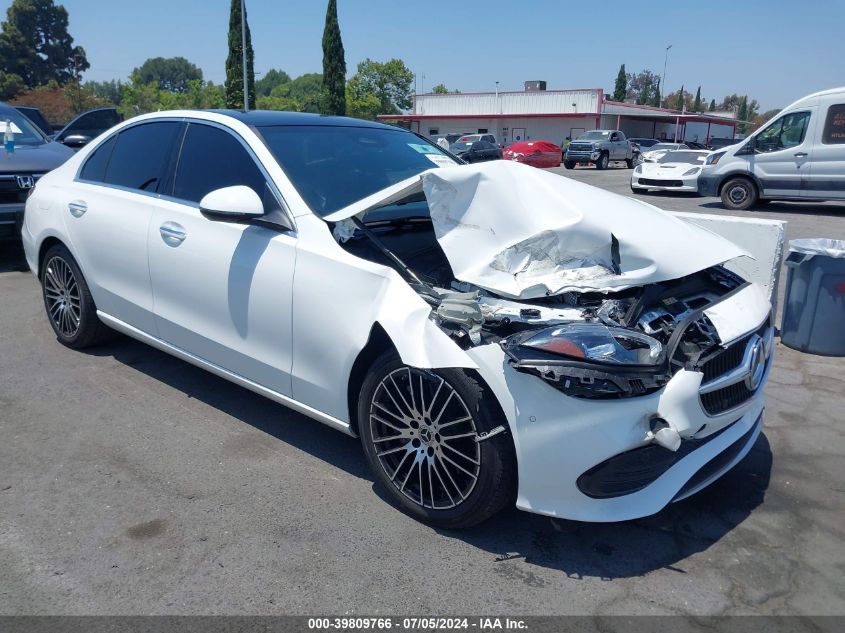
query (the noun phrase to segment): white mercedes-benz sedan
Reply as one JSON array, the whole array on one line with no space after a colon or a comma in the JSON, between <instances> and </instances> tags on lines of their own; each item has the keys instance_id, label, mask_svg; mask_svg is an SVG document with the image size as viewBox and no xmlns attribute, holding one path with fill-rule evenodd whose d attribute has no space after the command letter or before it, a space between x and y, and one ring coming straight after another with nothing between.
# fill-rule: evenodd
<instances>
[{"instance_id":1,"label":"white mercedes-benz sedan","mask_svg":"<svg viewBox=\"0 0 845 633\"><path fill-rule=\"evenodd\" d=\"M764 386L772 355L769 300L761 288L730 271L730 261L746 255L735 244L646 204L511 161L465 165L428 140L402 129L354 119L277 112L175 111L139 116L111 129L40 180L27 201L22 235L28 262L41 284L47 317L60 343L77 350L96 343L107 328L125 333L360 439L375 479L404 511L431 524L455 528L479 523L510 503L532 512L586 521L616 521L648 515L707 486L744 457L761 431Z\"/></svg>"},{"instance_id":2,"label":"white mercedes-benz sedan","mask_svg":"<svg viewBox=\"0 0 845 633\"><path fill-rule=\"evenodd\" d=\"M652 162L644 162L634 168L631 178L631 190L636 193L655 190L696 193L698 189L698 178L707 157L711 152L704 150L676 150L667 152Z\"/></svg>"}]
</instances>

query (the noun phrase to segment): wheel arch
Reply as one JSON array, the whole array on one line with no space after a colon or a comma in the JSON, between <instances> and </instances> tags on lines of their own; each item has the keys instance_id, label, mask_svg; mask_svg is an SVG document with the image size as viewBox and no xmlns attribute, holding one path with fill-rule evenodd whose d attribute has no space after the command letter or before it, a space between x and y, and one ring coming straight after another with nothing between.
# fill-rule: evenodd
<instances>
[{"instance_id":1,"label":"wheel arch","mask_svg":"<svg viewBox=\"0 0 845 633\"><path fill-rule=\"evenodd\" d=\"M350 429L355 436L359 436L358 417L358 399L366 376L376 359L387 351L392 350L399 356L397 348L383 326L377 320L371 328L367 342L358 354L350 370L347 387L347 403L349 415Z\"/></svg>"},{"instance_id":2,"label":"wheel arch","mask_svg":"<svg viewBox=\"0 0 845 633\"><path fill-rule=\"evenodd\" d=\"M42 275L44 259L48 251L54 246L61 245L70 250L67 244L59 238L53 235L51 235L42 240L38 250L37 260L37 268L35 272L39 280L42 280Z\"/></svg>"}]
</instances>

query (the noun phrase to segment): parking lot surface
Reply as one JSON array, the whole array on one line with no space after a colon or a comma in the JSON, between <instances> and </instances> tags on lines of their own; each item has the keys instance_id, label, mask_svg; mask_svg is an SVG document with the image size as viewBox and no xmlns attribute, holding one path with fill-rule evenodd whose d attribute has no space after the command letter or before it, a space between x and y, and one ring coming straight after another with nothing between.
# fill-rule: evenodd
<instances>
[{"instance_id":1,"label":"parking lot surface","mask_svg":"<svg viewBox=\"0 0 845 633\"><path fill-rule=\"evenodd\" d=\"M370 477L358 442L157 350L122 337L81 354L58 345L43 313L39 285L25 268L18 245L0 243L0 614L666 614L845 614L845 388L845 359L810 356L779 345L770 381L764 431L746 460L705 491L643 520L611 524L587 524L540 517L511 509L480 527L458 532L440 531L417 523L389 505ZM775 203L763 210L738 214L788 220L788 237L845 237L845 204ZM555 171L629 196L629 169ZM638 196L669 210L727 213L712 199L650 195Z\"/></svg>"}]
</instances>

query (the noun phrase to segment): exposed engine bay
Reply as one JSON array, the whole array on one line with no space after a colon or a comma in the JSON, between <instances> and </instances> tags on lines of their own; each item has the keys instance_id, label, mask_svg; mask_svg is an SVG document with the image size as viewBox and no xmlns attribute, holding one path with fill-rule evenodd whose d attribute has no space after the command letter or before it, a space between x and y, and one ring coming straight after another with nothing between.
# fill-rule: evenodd
<instances>
[{"instance_id":1,"label":"exposed engine bay","mask_svg":"<svg viewBox=\"0 0 845 633\"><path fill-rule=\"evenodd\" d=\"M570 291L529 299L513 299L456 279L449 261L436 236L432 221L423 215L393 218L376 213L334 224L334 234L345 250L359 257L394 268L432 307L431 319L463 348L486 344L499 344L516 370L536 375L566 394L583 398L616 398L643 395L662 388L680 368L695 371L724 347L717 328L704 311L749 285L744 280L718 264L682 278L608 292ZM403 204L423 203L418 195Z\"/></svg>"}]
</instances>

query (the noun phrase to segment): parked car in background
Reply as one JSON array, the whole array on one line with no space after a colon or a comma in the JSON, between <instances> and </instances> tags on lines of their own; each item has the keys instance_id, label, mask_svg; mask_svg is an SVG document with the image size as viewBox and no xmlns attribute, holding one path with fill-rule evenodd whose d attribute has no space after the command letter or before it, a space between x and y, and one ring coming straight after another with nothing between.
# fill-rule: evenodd
<instances>
[{"instance_id":1,"label":"parked car in background","mask_svg":"<svg viewBox=\"0 0 845 633\"><path fill-rule=\"evenodd\" d=\"M111 327L352 436L358 436L375 481L393 502L415 518L450 529L476 524L510 505L546 515L584 521L621 521L646 516L699 491L735 466L755 444L762 425L766 377L774 356L769 301L764 291L721 265L745 253L729 241L653 207L555 174L504 161L464 166L438 147L406 130L356 119L287 112L173 111L138 116L102 136L43 179L28 200L22 237L27 261L41 285L45 316L60 343L75 350L91 346ZM395 214L388 223L378 219L385 210ZM557 153L559 146L535 140Z\"/></svg>"},{"instance_id":2,"label":"parked car in background","mask_svg":"<svg viewBox=\"0 0 845 633\"><path fill-rule=\"evenodd\" d=\"M784 200L818 201L845 200L845 86L812 94L797 101L783 110L768 123L746 139L709 155L699 180L699 192L703 195L718 195L726 208L733 210L747 209L759 201Z\"/></svg>"},{"instance_id":3,"label":"parked car in background","mask_svg":"<svg viewBox=\"0 0 845 633\"><path fill-rule=\"evenodd\" d=\"M666 153L654 162L644 162L634 168L631 179L631 191L636 192L644 192L650 190L676 191L693 193L697 191L697 180L709 151L691 150L675 150Z\"/></svg>"},{"instance_id":4,"label":"parked car in background","mask_svg":"<svg viewBox=\"0 0 845 633\"><path fill-rule=\"evenodd\" d=\"M27 197L42 176L62 164L74 154L72 149L50 140L31 120L16 109L5 104L0 104L0 135L4 134L8 122L14 138L14 149L11 153L5 149L0 149L0 238L15 238L19 236Z\"/></svg>"},{"instance_id":5,"label":"parked car in background","mask_svg":"<svg viewBox=\"0 0 845 633\"><path fill-rule=\"evenodd\" d=\"M520 141L512 144L503 150L502 157L505 160L511 160L542 168L557 167L561 165L561 148L557 145L550 141L542 140L535 141Z\"/></svg>"},{"instance_id":6,"label":"parked car in background","mask_svg":"<svg viewBox=\"0 0 845 633\"><path fill-rule=\"evenodd\" d=\"M611 161L625 161L629 168L633 167L635 162L635 148L620 130L592 130L586 132L568 145L564 157L564 166L568 169L572 169L578 164L594 164L597 169L606 169Z\"/></svg>"},{"instance_id":7,"label":"parked car in background","mask_svg":"<svg viewBox=\"0 0 845 633\"><path fill-rule=\"evenodd\" d=\"M478 140L474 141L464 142L459 141L451 146L450 151L457 156L470 163L501 159L503 154L501 149L495 144L486 140Z\"/></svg>"},{"instance_id":8,"label":"parked car in background","mask_svg":"<svg viewBox=\"0 0 845 633\"><path fill-rule=\"evenodd\" d=\"M38 108L27 106L21 106L15 105L13 107L26 116L48 137L52 135L53 131L52 127Z\"/></svg>"},{"instance_id":9,"label":"parked car in background","mask_svg":"<svg viewBox=\"0 0 845 633\"><path fill-rule=\"evenodd\" d=\"M76 117L56 134L54 140L75 149L80 148L105 131L122 121L122 117L114 107L107 107L90 110L82 113Z\"/></svg>"},{"instance_id":10,"label":"parked car in background","mask_svg":"<svg viewBox=\"0 0 845 633\"><path fill-rule=\"evenodd\" d=\"M683 149L690 149L688 145L684 143L670 143L662 142L652 146L646 151L641 154L641 161L637 162L654 162L664 155L668 152Z\"/></svg>"},{"instance_id":11,"label":"parked car in background","mask_svg":"<svg viewBox=\"0 0 845 633\"><path fill-rule=\"evenodd\" d=\"M707 148L711 150L716 150L736 144L742 142L743 139L725 138L711 138L707 144Z\"/></svg>"},{"instance_id":12,"label":"parked car in background","mask_svg":"<svg viewBox=\"0 0 845 633\"><path fill-rule=\"evenodd\" d=\"M647 149L660 142L659 140L651 138L629 138L628 140L630 141L637 151L642 152L647 150Z\"/></svg>"}]
</instances>

